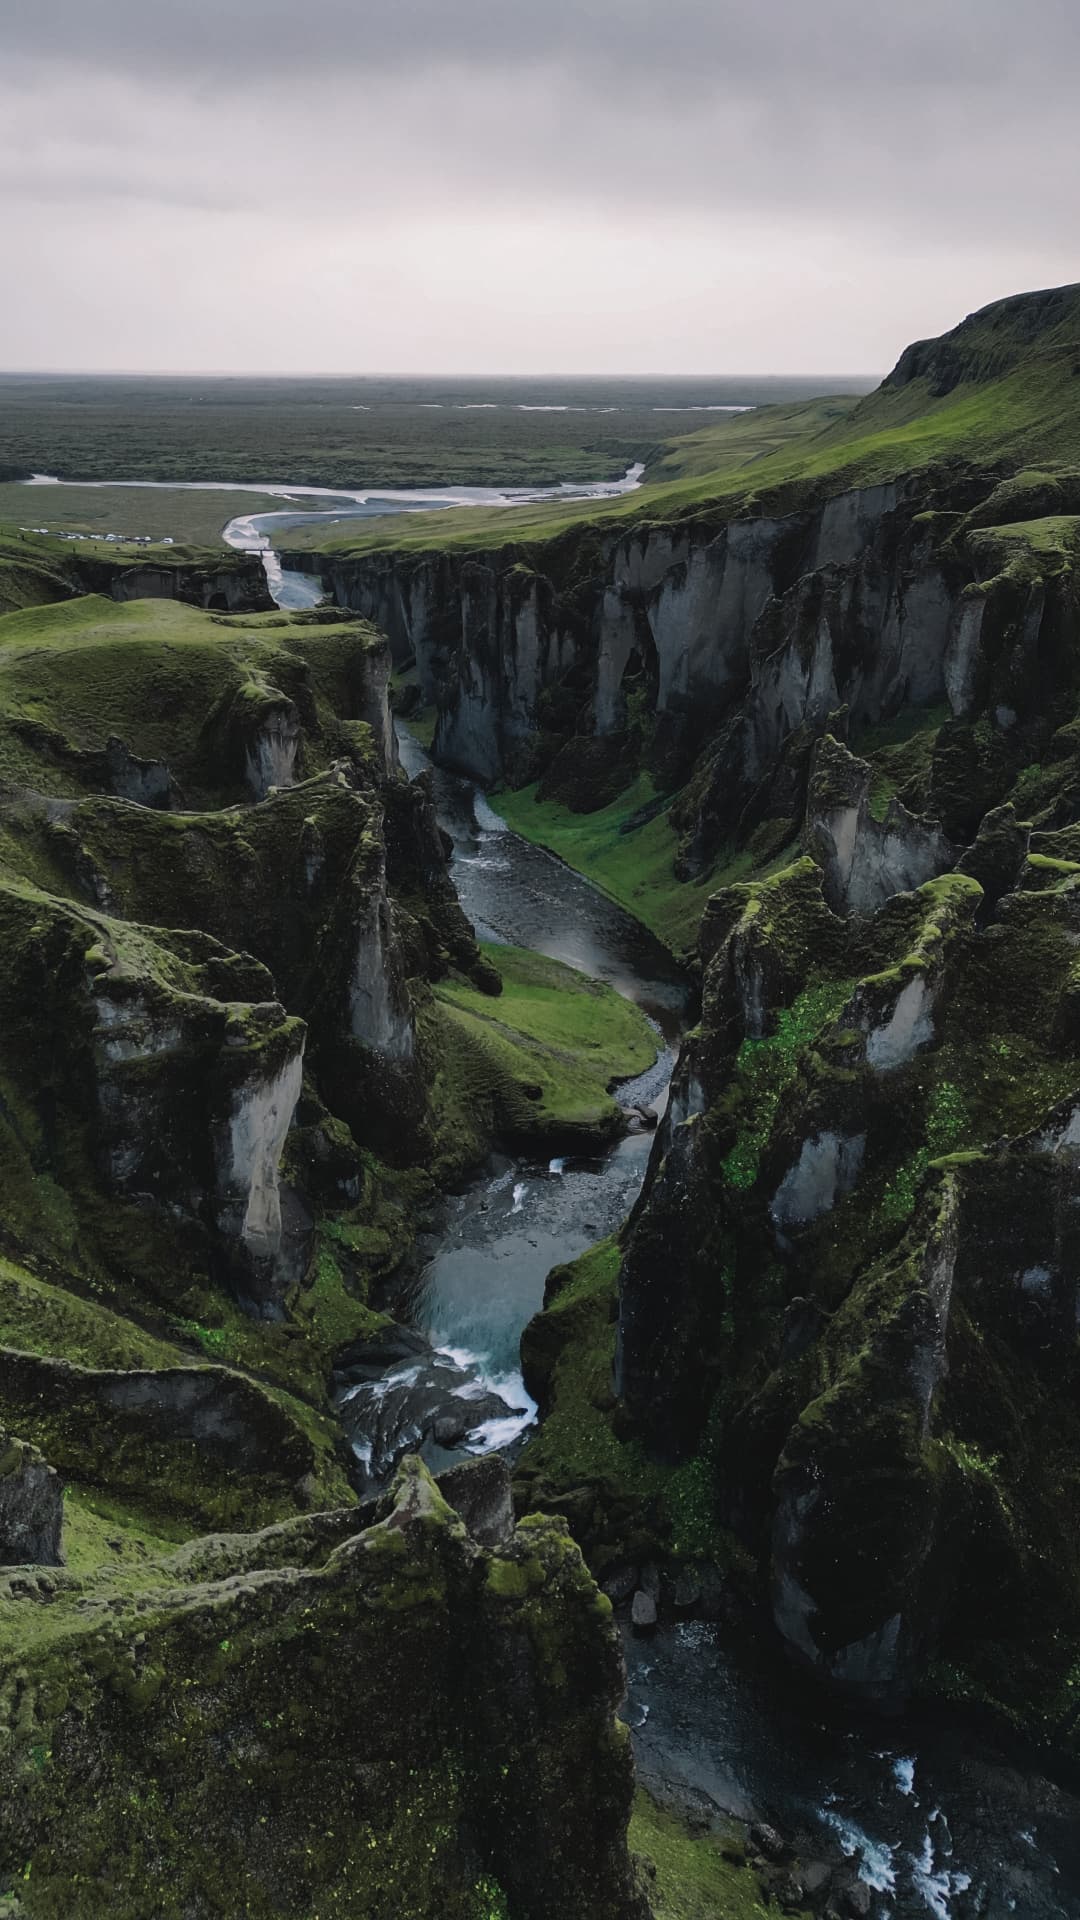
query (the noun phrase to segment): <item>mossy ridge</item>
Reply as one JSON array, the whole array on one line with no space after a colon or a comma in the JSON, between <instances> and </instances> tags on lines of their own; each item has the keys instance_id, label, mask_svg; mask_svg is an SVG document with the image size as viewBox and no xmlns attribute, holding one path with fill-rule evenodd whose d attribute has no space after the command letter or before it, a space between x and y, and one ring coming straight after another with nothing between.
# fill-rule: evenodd
<instances>
[{"instance_id":1,"label":"mossy ridge","mask_svg":"<svg viewBox=\"0 0 1080 1920\"><path fill-rule=\"evenodd\" d=\"M357 1535L348 1516L330 1514L243 1538L220 1537L154 1563L118 1566L89 1584L64 1572L6 1586L7 1637L0 1686L11 1707L1 1763L0 1881L36 1920L97 1918L105 1874L111 1914L141 1920L151 1879L165 1920L190 1912L369 1915L369 1920L425 1920L435 1910L458 1920L484 1920L504 1897L515 1920L540 1920L539 1886L585 1920L642 1920L624 1844L632 1785L628 1754L611 1721L620 1672L614 1632L575 1551L551 1523L539 1522L498 1554L478 1550L417 1463L406 1463L380 1523ZM542 1569L533 1599L503 1594L496 1569L535 1563ZM511 1686L526 1690L532 1711L511 1728L505 1702ZM209 1746L226 1766L230 1790L204 1761ZM363 1713L341 1721L342 1701L363 1701ZM473 1642L486 1649L482 1669L471 1665ZM355 1765L341 1766L341 1741L347 1742ZM402 1751L401 1725L412 1729L410 1751Z\"/></svg>"},{"instance_id":2,"label":"mossy ridge","mask_svg":"<svg viewBox=\"0 0 1080 1920\"><path fill-rule=\"evenodd\" d=\"M61 543L22 533L16 529L0 528L0 615L71 598L78 590L69 555L65 554Z\"/></svg>"},{"instance_id":3,"label":"mossy ridge","mask_svg":"<svg viewBox=\"0 0 1080 1920\"><path fill-rule=\"evenodd\" d=\"M732 885L712 898L702 923L703 1023L687 1040L667 1122L622 1256L619 1344L599 1307L587 1335L596 1364L576 1389L576 1424L626 1464L641 1439L680 1459L708 1526L734 1518L745 1543L766 1562L779 1551L769 1521L790 1488L828 1486L834 1528L815 1518L794 1577L818 1607L817 1652L841 1670L891 1617L905 1621L897 1658L910 1677L940 1641L955 1690L965 1685L1001 1699L1038 1736L1075 1741L1075 1613L1080 1563L1053 1548L1075 1494L1074 1343L1059 1347L1048 1328L1068 1312L1051 1243L1069 1181L1052 1156L1080 1094L1075 952L1080 910L1067 872L1053 891L1009 891L989 917L980 884L960 871L893 898L872 919L841 921L823 905L820 873L805 860L764 881ZM806 1146L859 1140L850 1180L801 1217L774 1209ZM529 1332L539 1391L554 1393L554 1422L572 1379L558 1334L559 1298L553 1289L548 1312ZM1043 1654L1023 1657L1024 1687L1011 1683L1008 1650L1021 1609L1042 1622ZM561 1436L571 1467L560 1483L581 1507L590 1463L574 1460L572 1427ZM951 1191L954 1249L942 1251L927 1220ZM1051 864L1075 851L1065 829L1038 837ZM934 1413L925 1426L907 1382L925 1373ZM891 1053L879 1045L903 1003L905 1046ZM638 1425L613 1405L607 1369L614 1349L617 1382ZM525 1476L544 1448L544 1429L521 1461ZM564 1316L582 1312L571 1289Z\"/></svg>"},{"instance_id":4,"label":"mossy ridge","mask_svg":"<svg viewBox=\"0 0 1080 1920\"><path fill-rule=\"evenodd\" d=\"M745 1571L747 1562L734 1537L719 1525L711 1489L708 1451L675 1467L653 1458L637 1437L619 1431L613 1387L616 1312L621 1254L617 1239L609 1238L548 1277L543 1310L530 1323L521 1342L526 1383L541 1407L541 1424L526 1445L515 1470L515 1501L520 1511L540 1510L564 1515L594 1570L601 1574L613 1562L660 1552L686 1562L709 1560Z\"/></svg>"},{"instance_id":5,"label":"mossy ridge","mask_svg":"<svg viewBox=\"0 0 1080 1920\"><path fill-rule=\"evenodd\" d=\"M60 797L101 788L95 759L115 735L139 758L166 766L191 803L244 795L243 770L224 737L232 706L273 690L296 706L304 724L304 750L310 772L354 748L358 737L348 731L349 717L357 714L365 657L385 645L369 626L332 608L305 615L208 613L170 600L138 600L118 603L93 595L0 617L0 781Z\"/></svg>"},{"instance_id":6,"label":"mossy ridge","mask_svg":"<svg viewBox=\"0 0 1080 1920\"><path fill-rule=\"evenodd\" d=\"M809 412L805 431L745 466L733 460L701 472L693 449L697 441L707 457L718 444L715 428L679 442L687 477L651 483L635 494L583 508L572 502L502 510L452 510L438 516L403 515L387 525L296 531L288 546L343 555L380 551L424 553L471 548L527 559L570 531L616 539L631 526L668 525L700 516L787 512L846 490L949 467L1075 469L1080 460L1080 419L1071 384L1080 324L1080 292L1072 286L993 303L939 339L909 348L882 386L825 426ZM938 362L950 366L947 376L934 371Z\"/></svg>"}]
</instances>

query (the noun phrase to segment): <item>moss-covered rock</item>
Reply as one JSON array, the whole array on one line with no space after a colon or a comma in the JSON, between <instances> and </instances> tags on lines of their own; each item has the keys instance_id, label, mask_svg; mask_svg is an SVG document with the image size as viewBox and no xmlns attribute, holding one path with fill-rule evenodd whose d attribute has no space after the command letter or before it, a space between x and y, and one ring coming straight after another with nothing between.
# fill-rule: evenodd
<instances>
[{"instance_id":1,"label":"moss-covered rock","mask_svg":"<svg viewBox=\"0 0 1080 1920\"><path fill-rule=\"evenodd\" d=\"M770 881L730 889L713 900L701 928L705 970L701 1029L689 1038L622 1260L615 1382L637 1431L662 1458L705 1463L716 1517L735 1526L770 1574L775 1621L790 1648L826 1679L869 1700L893 1699L918 1681L944 1646L954 1675L969 1670L1030 1727L1065 1733L1080 1610L1080 1571L1059 1547L1075 1485L1074 1389L1076 1301L1070 1222L1076 1183L1075 1108L1080 1076L1075 1009L1076 892L1066 872L1047 887L1003 891L995 908L971 873L951 873L890 899L870 916L841 920L823 902L821 872L804 862ZM1007 814L984 839L987 874L1008 882L1021 837ZM1027 1702L1021 1709L1009 1674L1022 1646ZM1026 1417L1048 1438L1038 1453L1023 1430Z\"/></svg>"},{"instance_id":2,"label":"moss-covered rock","mask_svg":"<svg viewBox=\"0 0 1080 1920\"><path fill-rule=\"evenodd\" d=\"M573 1547L553 1523L535 1519L495 1550L479 1547L416 1462L404 1468L381 1517L358 1533L349 1516L321 1516L252 1536L220 1537L165 1561L89 1581L59 1572L6 1583L1 1689L7 1704L1 1762L0 1882L29 1917L144 1920L149 1901L162 1916L342 1914L382 1920L573 1914L584 1920L646 1920L625 1846L633 1779L626 1736L613 1719L622 1671L612 1620Z\"/></svg>"},{"instance_id":3,"label":"moss-covered rock","mask_svg":"<svg viewBox=\"0 0 1080 1920\"><path fill-rule=\"evenodd\" d=\"M60 1563L63 1510L62 1485L59 1477L37 1448L0 1429L0 1564L5 1566L26 1563L51 1565Z\"/></svg>"}]
</instances>

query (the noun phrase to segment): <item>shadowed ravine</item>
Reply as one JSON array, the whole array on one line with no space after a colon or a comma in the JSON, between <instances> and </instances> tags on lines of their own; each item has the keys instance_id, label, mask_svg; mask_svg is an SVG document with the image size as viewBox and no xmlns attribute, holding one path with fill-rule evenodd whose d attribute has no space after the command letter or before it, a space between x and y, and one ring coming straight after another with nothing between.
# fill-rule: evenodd
<instances>
[{"instance_id":1,"label":"shadowed ravine","mask_svg":"<svg viewBox=\"0 0 1080 1920\"><path fill-rule=\"evenodd\" d=\"M340 1407L357 1458L372 1483L379 1483L428 1426L423 1455L436 1470L460 1455L460 1447L440 1445L439 1434L453 1430L453 1408L441 1410L431 1437L431 1411L449 1393L478 1411L463 1450L475 1453L514 1442L533 1418L534 1408L521 1379L519 1348L523 1328L542 1305L546 1274L619 1226L634 1203L645 1173L652 1133L631 1132L600 1159L496 1160L465 1192L448 1197L437 1232L422 1237L406 1280L387 1304L396 1318L419 1330L437 1352L404 1353L391 1372L347 1384ZM434 769L439 820L454 842L453 873L463 905L483 939L532 948L610 984L640 1005L657 1026L657 1060L644 1074L617 1089L625 1106L662 1111L689 989L662 947L624 912L550 856L510 833L471 784ZM431 763L405 727L398 732L403 763L411 776Z\"/></svg>"},{"instance_id":2,"label":"shadowed ravine","mask_svg":"<svg viewBox=\"0 0 1080 1920\"><path fill-rule=\"evenodd\" d=\"M957 1721L918 1714L886 1721L846 1717L794 1677L774 1647L753 1646L722 1625L691 1621L663 1625L648 1641L626 1634L629 1688L624 1714L634 1733L639 1774L655 1796L689 1812L769 1819L799 1843L802 1857L857 1859L872 1916L936 1916L936 1920L1075 1920L1080 1914L1080 1798L1042 1776L1028 1753L1012 1753ZM539 1164L503 1159L464 1193L449 1198L440 1230L422 1243L420 1265L391 1307L454 1361L527 1413L473 1438L472 1450L513 1442L533 1412L521 1385L517 1341L541 1302L546 1273L614 1229L630 1210L644 1175L653 1135L632 1134L599 1161ZM454 841L453 875L464 907L483 938L530 946L601 978L644 1007L666 1041L655 1068L618 1097L662 1108L687 998L686 986L662 948L626 914L561 862L507 830L492 806L472 785L436 768L433 773L440 822ZM432 764L408 729L399 727L402 762L411 777Z\"/></svg>"}]
</instances>

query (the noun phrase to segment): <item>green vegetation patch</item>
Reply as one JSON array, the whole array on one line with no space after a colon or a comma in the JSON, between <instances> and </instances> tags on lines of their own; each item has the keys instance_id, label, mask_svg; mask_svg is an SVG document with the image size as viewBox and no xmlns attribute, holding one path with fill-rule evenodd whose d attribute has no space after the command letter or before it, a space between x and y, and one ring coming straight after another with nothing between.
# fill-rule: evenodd
<instances>
[{"instance_id":1,"label":"green vegetation patch","mask_svg":"<svg viewBox=\"0 0 1080 1920\"><path fill-rule=\"evenodd\" d=\"M759 1878L745 1862L738 1839L710 1833L691 1833L677 1815L661 1807L641 1788L635 1798L629 1833L631 1850L645 1862L646 1884L654 1920L733 1920L766 1920L778 1910L764 1898Z\"/></svg>"},{"instance_id":2,"label":"green vegetation patch","mask_svg":"<svg viewBox=\"0 0 1080 1920\"><path fill-rule=\"evenodd\" d=\"M575 813L560 802L537 800L537 786L499 793L494 803L503 820L523 837L554 852L642 922L676 954L685 954L693 947L704 903L717 886L739 876L733 871L716 873L688 883L677 880L673 866L678 840L667 804L640 825L630 825L642 808L651 808L657 797L651 778L644 774L609 806L588 814ZM749 854L742 864L748 872L752 864Z\"/></svg>"},{"instance_id":3,"label":"green vegetation patch","mask_svg":"<svg viewBox=\"0 0 1080 1920\"><path fill-rule=\"evenodd\" d=\"M223 529L234 517L284 511L290 503L271 494L212 490L64 485L50 488L0 483L0 523L10 523L17 529L41 529L50 532L83 532L94 535L117 534L154 541L171 541L230 552L222 538ZM305 510L331 510L336 503L333 499L303 497ZM104 558L112 558L116 544L103 545L94 540L90 549Z\"/></svg>"},{"instance_id":4,"label":"green vegetation patch","mask_svg":"<svg viewBox=\"0 0 1080 1920\"><path fill-rule=\"evenodd\" d=\"M492 998L457 976L440 984L420 1018L434 1070L432 1101L443 1166L464 1166L481 1158L492 1138L541 1147L583 1148L616 1138L623 1127L622 1112L608 1090L618 1081L634 1077L652 1064L659 1049L655 1032L640 1010L613 990L562 964L527 950L491 945L481 949L502 980L502 994Z\"/></svg>"}]
</instances>

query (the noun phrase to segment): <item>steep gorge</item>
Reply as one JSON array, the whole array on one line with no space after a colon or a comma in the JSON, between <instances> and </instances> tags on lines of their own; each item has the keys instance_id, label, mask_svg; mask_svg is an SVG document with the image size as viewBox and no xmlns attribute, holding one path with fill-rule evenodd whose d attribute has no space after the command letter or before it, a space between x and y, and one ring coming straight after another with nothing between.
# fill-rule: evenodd
<instances>
[{"instance_id":1,"label":"steep gorge","mask_svg":"<svg viewBox=\"0 0 1080 1920\"><path fill-rule=\"evenodd\" d=\"M684 1053L641 1203L611 1262L553 1278L549 1312L526 1337L527 1372L565 1445L542 1436L521 1462L522 1497L569 1513L598 1565L656 1534L655 1480L634 1465L636 1441L706 1490L706 1510L750 1549L781 1638L820 1678L865 1700L892 1701L929 1682L1067 1746L1075 1742L1080 1576L1069 1551L1080 1448L1075 1422L1078 1304L1068 1225L1077 1197L1073 1109L1080 1089L1072 1017L1077 787L1076 556L1080 548L1080 473L1057 453L1077 405L1071 386L1080 302L1068 289L1003 304L915 353L843 425L856 449L861 418L872 446L890 406L934 425L958 388L1002 419L999 450L975 433L858 486L853 453L831 464L814 446L800 469L664 516L656 504L517 545L409 540L287 561L315 569L338 600L376 617L435 712L434 755L486 784L539 782L539 797L585 817L649 774L656 801L620 821L626 846L666 809L677 882L716 880L699 939L703 1016ZM559 1399L585 1390L598 1408L607 1365L614 1391L605 1448L575 1445ZM1025 439L1004 402L1033 392ZM1057 392L1056 428L1048 428L1048 367Z\"/></svg>"},{"instance_id":2,"label":"steep gorge","mask_svg":"<svg viewBox=\"0 0 1080 1920\"><path fill-rule=\"evenodd\" d=\"M30 1917L108 1911L142 1920L148 1881L175 1920L232 1911L499 1920L642 1920L648 1906L625 1847L632 1771L613 1713L622 1681L609 1608L584 1561L618 1590L627 1565L699 1595L721 1556L748 1607L814 1677L866 1704L896 1706L916 1688L989 1706L1033 1736L1075 1752L1080 1638L1075 1227L1080 1130L1076 960L1080 831L1075 584L1080 478L1062 463L1035 474L1001 457L937 460L855 485L813 472L633 526L597 518L537 546L283 557L321 572L339 604L305 616L222 608L201 562L147 599L64 575L0 619L0 1426L0 1534L8 1621L0 1892ZM335 1360L377 1373L399 1334L372 1305L434 1199L500 1138L544 1152L609 1141L623 1123L601 1084L572 1082L567 1050L514 1023L510 970L478 944L451 885L429 783L401 777L389 712L392 661L437 711L434 754L482 783L529 782L582 818L647 775L654 794L622 822L627 845L663 812L672 830L672 885L712 886L696 946L702 1017L686 1042L641 1199L623 1231L551 1277L523 1356L544 1420L515 1467L516 1526L504 1470L485 1461L433 1482L411 1461L380 1500L359 1504L329 1390ZM903 362L893 384L985 378L980 340ZM59 1848L73 1809L80 1841L69 1865Z\"/></svg>"}]
</instances>

